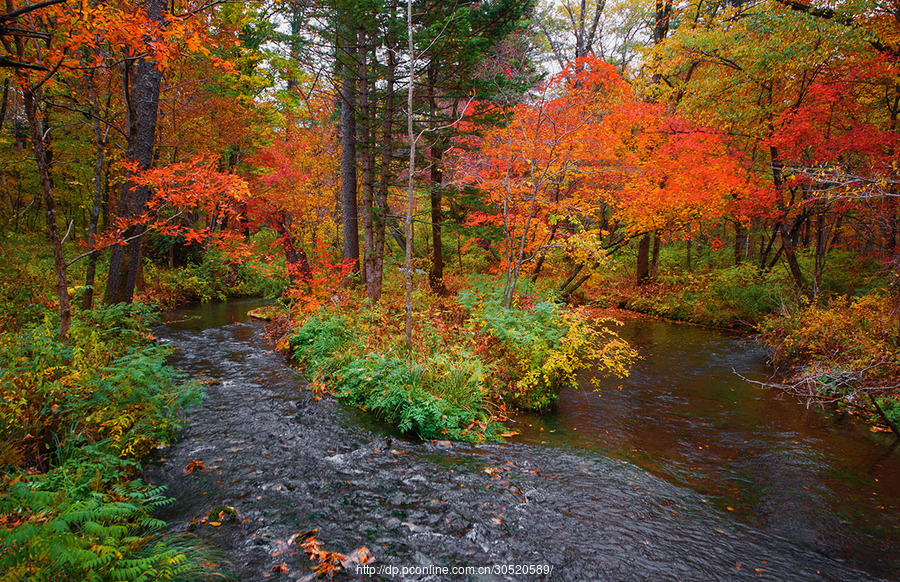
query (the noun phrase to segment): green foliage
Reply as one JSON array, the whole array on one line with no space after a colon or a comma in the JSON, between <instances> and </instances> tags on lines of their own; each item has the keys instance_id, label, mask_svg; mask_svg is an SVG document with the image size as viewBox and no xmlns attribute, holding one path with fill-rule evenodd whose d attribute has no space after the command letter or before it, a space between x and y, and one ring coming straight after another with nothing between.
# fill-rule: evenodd
<instances>
[{"instance_id":1,"label":"green foliage","mask_svg":"<svg viewBox=\"0 0 900 582\"><path fill-rule=\"evenodd\" d=\"M349 404L359 406L398 426L401 431L414 433L423 438L448 438L477 441L501 437L502 426L497 422L507 404L530 409L550 409L564 386L576 387L576 372L589 365L611 374L625 375L634 352L605 327L593 327L580 314L564 311L548 301L533 302L525 295L517 308L503 309L498 296L486 300L473 292L462 292L459 304L438 304L418 316L417 343L412 354L404 349L390 308L365 306L351 316L324 308L308 319L288 341L294 358L306 367L315 387L329 385L333 394Z\"/></svg>"},{"instance_id":2,"label":"green foliage","mask_svg":"<svg viewBox=\"0 0 900 582\"><path fill-rule=\"evenodd\" d=\"M6 237L0 232L0 278L0 333L19 330L40 320L46 309L54 307L53 288L47 273L52 272L52 263L45 250L46 242L35 237Z\"/></svg>"},{"instance_id":3,"label":"green foliage","mask_svg":"<svg viewBox=\"0 0 900 582\"><path fill-rule=\"evenodd\" d=\"M62 435L81 434L93 441L107 439L117 454L139 458L158 444L169 439L179 425L178 410L194 401L198 395L197 387L177 385L175 372L165 364L166 349L148 342L147 326L152 322L144 305L136 304L94 309L74 319L68 344L59 342L55 326L50 318L40 325L24 332L0 349L0 433L8 444L0 453L0 461L16 465L21 462L41 468L47 467L50 445Z\"/></svg>"},{"instance_id":4,"label":"green foliage","mask_svg":"<svg viewBox=\"0 0 900 582\"><path fill-rule=\"evenodd\" d=\"M165 524L151 516L154 509L167 502L161 488L152 488L135 477L142 459L157 445L167 442L180 424L179 411L199 397L199 387L182 383L165 361L166 350L150 342L148 326L154 320L145 306L138 304L98 308L74 318L69 343L61 343L51 318L4 341L0 347L0 463L5 476L0 491L0 580L96 581L116 580L199 579L208 577L192 544L160 537Z\"/></svg>"},{"instance_id":5,"label":"green foliage","mask_svg":"<svg viewBox=\"0 0 900 582\"><path fill-rule=\"evenodd\" d=\"M478 441L498 437L503 426L490 420L489 407L480 362L469 353L443 353L417 361L400 355L388 356L369 354L363 359L355 360L342 371L336 394L350 404L360 406L386 421L396 425L400 431L414 433L424 439L447 438Z\"/></svg>"},{"instance_id":6,"label":"green foliage","mask_svg":"<svg viewBox=\"0 0 900 582\"><path fill-rule=\"evenodd\" d=\"M900 427L900 398L879 398L877 401L889 422L896 426ZM880 420L876 415L872 418L876 422Z\"/></svg>"},{"instance_id":7,"label":"green foliage","mask_svg":"<svg viewBox=\"0 0 900 582\"><path fill-rule=\"evenodd\" d=\"M367 409L383 420L396 425L402 431L416 434L422 438L450 438L475 441L496 437L501 427L490 419L490 403L483 384L483 375L478 360L466 353L456 353L451 345L418 359L407 354L396 344L384 355L366 351L362 336L378 326L380 314L377 308L361 313L357 319L322 309L307 321L290 339L289 343L294 359L307 368L308 373L315 377L315 383L328 382L334 385L333 393L344 402Z\"/></svg>"},{"instance_id":8,"label":"green foliage","mask_svg":"<svg viewBox=\"0 0 900 582\"><path fill-rule=\"evenodd\" d=\"M793 293L789 282L779 273L764 272L748 262L703 273L677 272L664 272L659 275L659 287L647 290L646 294L635 295L628 303L629 307L638 311L653 313L680 320L720 326L732 325L736 323L753 324L766 314L776 311L786 298L793 300Z\"/></svg>"},{"instance_id":9,"label":"green foliage","mask_svg":"<svg viewBox=\"0 0 900 582\"><path fill-rule=\"evenodd\" d=\"M177 579L193 568L187 561L187 556L176 548L169 548L157 537L166 524L152 517L152 511L170 501L162 496L163 488L149 488L138 479L102 488L100 468L93 472L95 466L67 463L44 475L30 476L12 483L0 497L0 513L13 527L0 530L0 542L4 550L0 556L0 571L6 572L0 580L134 580Z\"/></svg>"},{"instance_id":10,"label":"green foliage","mask_svg":"<svg viewBox=\"0 0 900 582\"><path fill-rule=\"evenodd\" d=\"M282 261L266 262L257 250L254 260L249 257L245 261L231 260L223 253L214 249L206 249L199 262L188 262L185 266L172 268L148 262L143 270L147 286L144 296L148 300L169 307L192 301L206 302L213 301L223 301L231 297L274 296L281 294L287 286L287 278ZM265 246L264 237L261 241L257 246Z\"/></svg>"}]
</instances>

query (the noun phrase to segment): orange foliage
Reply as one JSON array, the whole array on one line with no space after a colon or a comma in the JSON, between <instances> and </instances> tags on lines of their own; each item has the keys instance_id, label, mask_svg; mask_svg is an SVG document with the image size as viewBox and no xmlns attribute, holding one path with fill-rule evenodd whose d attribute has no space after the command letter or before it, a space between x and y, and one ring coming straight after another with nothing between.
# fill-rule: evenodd
<instances>
[{"instance_id":1,"label":"orange foliage","mask_svg":"<svg viewBox=\"0 0 900 582\"><path fill-rule=\"evenodd\" d=\"M622 227L625 238L648 232L672 233L703 222L714 222L731 215L746 223L772 196L758 185L722 134L692 124L669 113L664 106L635 100L629 87L612 66L592 57L576 60L542 87L533 99L512 109L504 126L492 128L478 138L470 138L454 150L457 182L481 189L494 210L490 213L474 213L468 224L502 226L508 241L518 241L527 230L524 252L526 258L549 239L553 224L567 222L569 234L601 222L601 212L612 210L612 220ZM506 263L515 259L514 252L507 251Z\"/></svg>"}]
</instances>

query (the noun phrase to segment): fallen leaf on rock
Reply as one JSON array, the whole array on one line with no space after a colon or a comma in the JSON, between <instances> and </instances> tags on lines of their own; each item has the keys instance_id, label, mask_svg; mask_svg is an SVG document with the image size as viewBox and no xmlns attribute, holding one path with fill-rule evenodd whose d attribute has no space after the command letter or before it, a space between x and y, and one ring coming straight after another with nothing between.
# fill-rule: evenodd
<instances>
[{"instance_id":1,"label":"fallen leaf on rock","mask_svg":"<svg viewBox=\"0 0 900 582\"><path fill-rule=\"evenodd\" d=\"M197 471L203 471L208 470L203 461L195 459L188 463L183 471L184 476L185 475L193 473Z\"/></svg>"},{"instance_id":2,"label":"fallen leaf on rock","mask_svg":"<svg viewBox=\"0 0 900 582\"><path fill-rule=\"evenodd\" d=\"M375 560L374 556L370 550L364 546L358 548L346 556L341 565L346 568L353 564L366 564Z\"/></svg>"}]
</instances>

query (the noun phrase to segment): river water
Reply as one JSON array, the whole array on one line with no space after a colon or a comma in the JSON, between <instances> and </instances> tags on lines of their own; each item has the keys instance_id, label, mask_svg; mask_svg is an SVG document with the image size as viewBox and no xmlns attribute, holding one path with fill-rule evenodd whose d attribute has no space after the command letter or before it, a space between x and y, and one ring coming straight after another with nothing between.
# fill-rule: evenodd
<instances>
[{"instance_id":1,"label":"river water","mask_svg":"<svg viewBox=\"0 0 900 582\"><path fill-rule=\"evenodd\" d=\"M148 471L150 481L167 485L176 501L161 512L174 532L191 532L220 550L223 567L243 580L296 580L310 574L310 563L290 536L314 529L326 549L346 553L365 545L374 555L381 574L369 575L352 568L337 580L544 580L579 581L680 580L900 580L900 454L889 435L874 435L852 418L812 410L736 378L732 370L760 379L766 374L763 352L737 335L645 319L626 319L621 332L643 355L626 381L604 383L599 394L588 390L564 392L557 412L547 416L519 415L511 426L522 432L509 443L476 445L406 440L362 413L314 396L279 354L272 352L260 323L247 320L246 311L259 304L248 301L199 306L173 314L172 322L154 330L159 339L177 348L171 362L188 375L210 381L204 402L188 412L188 425ZM223 505L236 509L238 522L209 525L208 512ZM504 573L513 566L534 565L553 572L519 576ZM436 575L443 567L470 567L468 574ZM190 461L201 461L207 470L184 471Z\"/></svg>"}]
</instances>

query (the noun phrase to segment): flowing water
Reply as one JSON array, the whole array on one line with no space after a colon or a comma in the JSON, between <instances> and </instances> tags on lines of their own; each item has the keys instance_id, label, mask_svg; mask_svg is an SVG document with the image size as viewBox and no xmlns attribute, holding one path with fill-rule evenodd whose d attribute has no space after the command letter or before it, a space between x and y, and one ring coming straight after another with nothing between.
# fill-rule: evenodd
<instances>
[{"instance_id":1,"label":"flowing water","mask_svg":"<svg viewBox=\"0 0 900 582\"><path fill-rule=\"evenodd\" d=\"M161 513L175 532L191 531L223 552L224 567L243 580L296 580L310 574L310 562L290 537L314 529L325 549L346 553L365 545L376 557L374 576L353 566L335 579L356 580L786 580L900 580L900 454L889 435L873 435L851 418L821 413L738 379L731 370L761 378L765 373L763 352L735 335L645 319L627 319L620 333L643 354L628 380L604 383L599 394L589 390L564 392L557 412L547 416L519 415L512 426L523 433L510 443L476 445L403 439L363 413L314 396L279 354L272 352L259 323L246 320L246 311L259 303L235 302L184 309L155 334L178 349L171 362L191 377L211 380L204 403L188 412L188 425L148 472L150 480L167 486L176 501ZM214 517L223 505L236 509L237 523ZM538 566L540 574L512 575L508 567ZM464 574L442 574L441 568L474 567ZM184 471L190 461L203 461L206 470Z\"/></svg>"}]
</instances>

